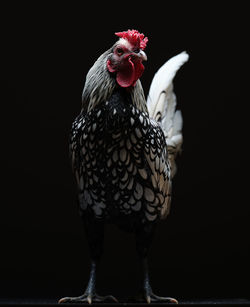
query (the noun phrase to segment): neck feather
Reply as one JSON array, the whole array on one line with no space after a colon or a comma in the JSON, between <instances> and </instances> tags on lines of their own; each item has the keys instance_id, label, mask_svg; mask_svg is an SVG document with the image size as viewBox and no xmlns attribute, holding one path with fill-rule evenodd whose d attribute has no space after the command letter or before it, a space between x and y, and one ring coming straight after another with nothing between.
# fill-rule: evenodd
<instances>
[{"instance_id":1,"label":"neck feather","mask_svg":"<svg viewBox=\"0 0 250 307\"><path fill-rule=\"evenodd\" d=\"M118 85L114 77L110 75L110 73L107 69L107 61L112 52L113 47L112 47L100 56L91 68L87 74L85 84L82 95L82 112L87 112L91 111L94 107L100 103L109 99L112 94L114 90ZM137 80L135 86L129 89L133 103L138 109L146 113L148 113L146 102L142 86L140 80Z\"/></svg>"},{"instance_id":2,"label":"neck feather","mask_svg":"<svg viewBox=\"0 0 250 307\"><path fill-rule=\"evenodd\" d=\"M99 103L108 99L112 93L116 85L114 79L110 77L109 73L106 67L107 60L112 49L109 49L99 57L89 71L86 77L86 80L82 95L82 109L85 111L89 111L95 107Z\"/></svg>"}]
</instances>

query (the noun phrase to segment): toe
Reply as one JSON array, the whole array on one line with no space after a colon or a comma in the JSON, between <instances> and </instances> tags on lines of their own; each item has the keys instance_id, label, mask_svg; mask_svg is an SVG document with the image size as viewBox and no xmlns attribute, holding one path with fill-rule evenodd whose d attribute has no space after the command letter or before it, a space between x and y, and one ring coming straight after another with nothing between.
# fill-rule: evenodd
<instances>
[{"instance_id":1,"label":"toe","mask_svg":"<svg viewBox=\"0 0 250 307\"><path fill-rule=\"evenodd\" d=\"M175 298L167 297L161 297L153 294L152 297L152 301L157 302L164 302L169 303L178 304L178 302Z\"/></svg>"},{"instance_id":2,"label":"toe","mask_svg":"<svg viewBox=\"0 0 250 307\"><path fill-rule=\"evenodd\" d=\"M118 301L115 297L111 295L107 296L100 296L95 293L96 294L88 293L90 294L85 293L84 295L77 297L67 297L61 298L58 302L58 304L69 303L86 303L91 304L94 302L113 302L118 303Z\"/></svg>"},{"instance_id":3,"label":"toe","mask_svg":"<svg viewBox=\"0 0 250 307\"><path fill-rule=\"evenodd\" d=\"M178 301L176 299L172 298L170 298L170 302L176 304L178 304Z\"/></svg>"},{"instance_id":4,"label":"toe","mask_svg":"<svg viewBox=\"0 0 250 307\"><path fill-rule=\"evenodd\" d=\"M151 302L151 298L148 294L146 297L146 301L149 305Z\"/></svg>"},{"instance_id":5,"label":"toe","mask_svg":"<svg viewBox=\"0 0 250 307\"><path fill-rule=\"evenodd\" d=\"M66 303L70 301L70 297L63 297L65 298L61 298L58 302L58 304Z\"/></svg>"},{"instance_id":6,"label":"toe","mask_svg":"<svg viewBox=\"0 0 250 307\"><path fill-rule=\"evenodd\" d=\"M92 297L93 296L89 295L88 294L87 299L88 304L92 304Z\"/></svg>"},{"instance_id":7,"label":"toe","mask_svg":"<svg viewBox=\"0 0 250 307\"><path fill-rule=\"evenodd\" d=\"M120 303L119 302L114 296L111 295L109 296L110 300L111 300L116 303Z\"/></svg>"},{"instance_id":8,"label":"toe","mask_svg":"<svg viewBox=\"0 0 250 307\"><path fill-rule=\"evenodd\" d=\"M58 302L58 304L69 303L77 303L86 302L86 298L85 295L81 295L83 296L75 297L67 297L61 298Z\"/></svg>"}]
</instances>

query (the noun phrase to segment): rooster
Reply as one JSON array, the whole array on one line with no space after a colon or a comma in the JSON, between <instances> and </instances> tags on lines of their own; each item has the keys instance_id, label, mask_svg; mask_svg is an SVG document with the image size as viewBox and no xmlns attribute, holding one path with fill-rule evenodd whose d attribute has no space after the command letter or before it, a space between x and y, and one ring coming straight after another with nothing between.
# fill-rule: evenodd
<instances>
[{"instance_id":1,"label":"rooster","mask_svg":"<svg viewBox=\"0 0 250 307\"><path fill-rule=\"evenodd\" d=\"M182 119L181 112L176 110L176 101L172 83L175 74L182 64L188 60L188 55L184 52L172 58L162 66L156 74L151 84L148 97L146 101L140 80L144 70L142 62L148 60L144 50L148 41L147 37L135 30L115 33L119 38L113 46L99 57L87 74L82 96L82 110L73 123L70 140L70 150L73 172L75 176L78 189L79 209L83 221L91 257L91 265L89 281L84 294L78 297L64 297L58 303L87 303L107 301L118 302L114 296L99 296L96 291L96 272L103 248L104 224L108 222L114 223L123 230L133 232L136 239L136 248L142 268L142 285L140 295L140 300L148 302L164 302L177 303L176 299L169 297L160 297L153 293L150 283L147 255L153 238L157 221L166 217L170 210L172 178L176 171L175 157L181 148L182 140Z\"/></svg>"}]
</instances>

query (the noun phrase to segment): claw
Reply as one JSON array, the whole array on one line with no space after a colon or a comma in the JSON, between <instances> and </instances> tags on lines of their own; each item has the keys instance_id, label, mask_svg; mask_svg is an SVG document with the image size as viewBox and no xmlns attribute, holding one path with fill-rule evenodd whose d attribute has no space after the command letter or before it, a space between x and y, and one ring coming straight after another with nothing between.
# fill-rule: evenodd
<instances>
[{"instance_id":1,"label":"claw","mask_svg":"<svg viewBox=\"0 0 250 307\"><path fill-rule=\"evenodd\" d=\"M151 302L151 298L148 294L148 296L146 296L146 300L149 305Z\"/></svg>"},{"instance_id":2,"label":"claw","mask_svg":"<svg viewBox=\"0 0 250 307\"><path fill-rule=\"evenodd\" d=\"M67 297L63 297L65 298L61 298L58 302L58 304L61 304L66 302L71 298Z\"/></svg>"},{"instance_id":3,"label":"claw","mask_svg":"<svg viewBox=\"0 0 250 307\"><path fill-rule=\"evenodd\" d=\"M58 302L58 304L59 304L63 303L65 298L61 298Z\"/></svg>"},{"instance_id":4,"label":"claw","mask_svg":"<svg viewBox=\"0 0 250 307\"><path fill-rule=\"evenodd\" d=\"M170 298L170 302L176 304L178 304L178 301L176 299L172 298Z\"/></svg>"},{"instance_id":5,"label":"claw","mask_svg":"<svg viewBox=\"0 0 250 307\"><path fill-rule=\"evenodd\" d=\"M92 304L92 297L89 295L88 294L87 299L88 304Z\"/></svg>"},{"instance_id":6,"label":"claw","mask_svg":"<svg viewBox=\"0 0 250 307\"><path fill-rule=\"evenodd\" d=\"M111 300L112 300L116 303L120 303L119 302L114 296L111 295L109 296Z\"/></svg>"}]
</instances>

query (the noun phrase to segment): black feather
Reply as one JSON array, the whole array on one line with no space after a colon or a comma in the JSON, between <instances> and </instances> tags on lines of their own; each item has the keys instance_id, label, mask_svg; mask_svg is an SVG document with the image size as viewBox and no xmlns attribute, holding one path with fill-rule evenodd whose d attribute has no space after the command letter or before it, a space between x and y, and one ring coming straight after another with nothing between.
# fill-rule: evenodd
<instances>
[{"instance_id":1,"label":"black feather","mask_svg":"<svg viewBox=\"0 0 250 307\"><path fill-rule=\"evenodd\" d=\"M80 210L82 214L89 213L97 219L103 219L118 223L122 227L130 228L131 224L138 220L142 223L156 221L161 215L161 211L169 194L162 190L151 181L155 171L159 176L163 174L163 179L168 181L170 176L165 174L169 171L165 137L159 125L150 120L147 114L139 110L133 105L130 93L127 89L117 88L113 93L108 101L103 101L90 111L77 117L72 126L70 147L73 160L73 169L78 181ZM148 159L153 163L161 159L167 167L164 172L160 170L156 162L154 173Z\"/></svg>"}]
</instances>

